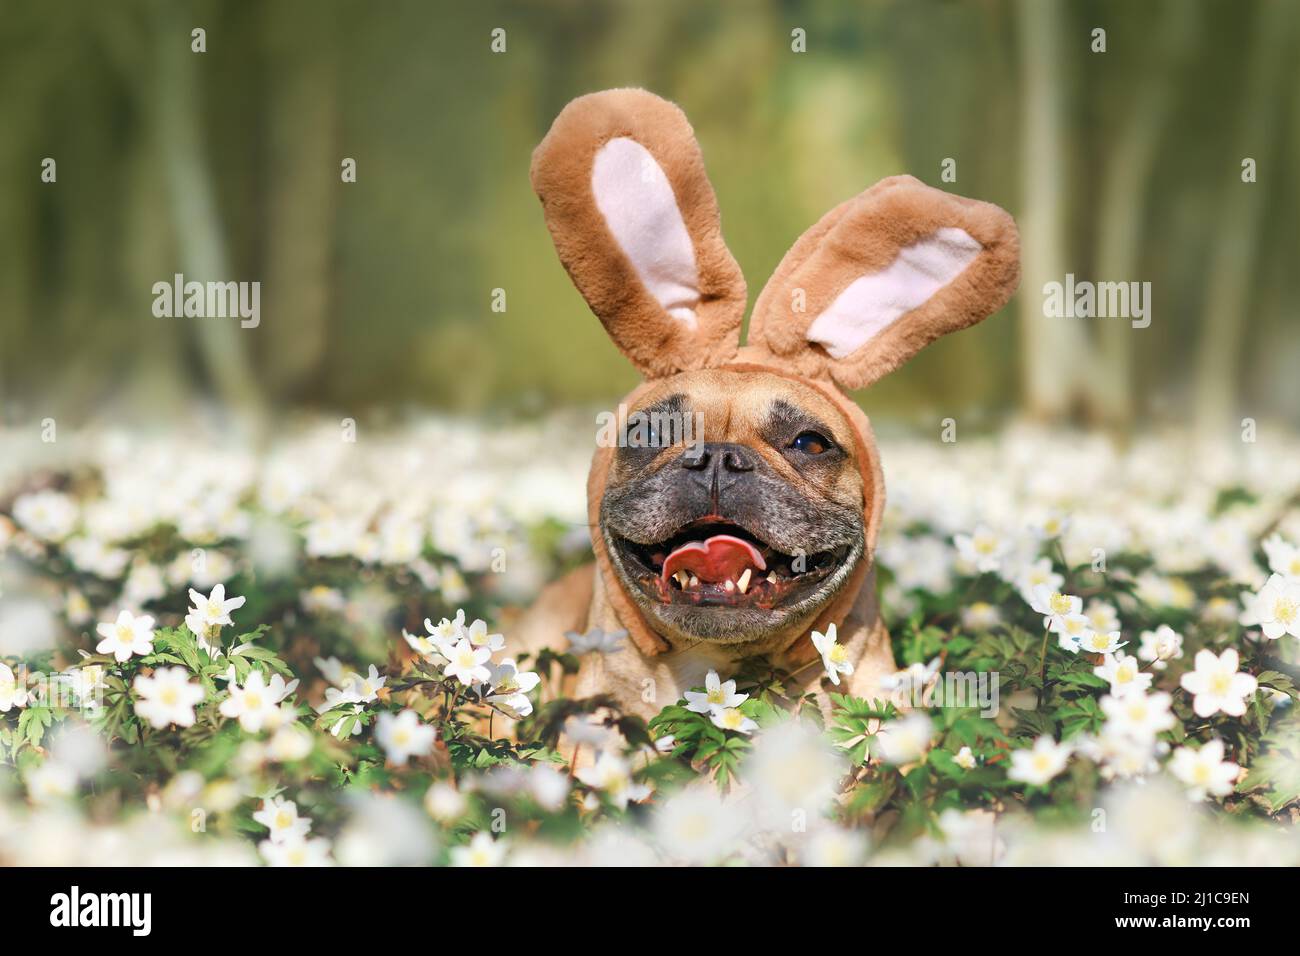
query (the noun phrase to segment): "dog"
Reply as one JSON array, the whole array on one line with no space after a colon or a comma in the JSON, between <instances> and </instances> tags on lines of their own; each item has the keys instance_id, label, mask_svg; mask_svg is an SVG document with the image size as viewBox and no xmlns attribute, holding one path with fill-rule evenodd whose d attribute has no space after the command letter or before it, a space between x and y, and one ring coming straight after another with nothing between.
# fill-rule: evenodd
<instances>
[{"instance_id":1,"label":"dog","mask_svg":"<svg viewBox=\"0 0 1300 956\"><path fill-rule=\"evenodd\" d=\"M548 587L520 623L517 633L525 648L552 644L563 631L627 632L621 652L584 655L574 691L578 696L609 695L626 712L650 718L716 669L725 679L746 658L762 655L791 675L786 695L840 693L881 698L881 681L896 669L877 601L873 554L886 494L880 460L867 417L845 392L869 386L940 336L970 326L1002 308L1019 283L1019 237L1012 217L996 206L948 194L904 175L886 179L830 211L792 246L755 302L745 347L738 344L747 295L743 275L723 241L717 203L693 132L680 108L642 89L619 89L583 96L564 108L532 157L531 179L561 263L614 342L646 378L621 404L626 413L616 440L598 443L587 484L594 562Z\"/></svg>"}]
</instances>

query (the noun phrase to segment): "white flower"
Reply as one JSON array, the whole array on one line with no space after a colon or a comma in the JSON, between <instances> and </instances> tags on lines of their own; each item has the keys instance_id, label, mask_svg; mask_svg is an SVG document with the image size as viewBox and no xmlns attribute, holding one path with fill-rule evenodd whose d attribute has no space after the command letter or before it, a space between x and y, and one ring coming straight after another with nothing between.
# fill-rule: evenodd
<instances>
[{"instance_id":1,"label":"white flower","mask_svg":"<svg viewBox=\"0 0 1300 956\"><path fill-rule=\"evenodd\" d=\"M1058 743L1048 736L1044 735L1037 738L1032 748L1014 749L1011 754L1012 763L1007 775L1010 779L1024 782L1036 786L1044 786L1064 769L1072 752L1072 747L1064 743Z\"/></svg>"},{"instance_id":2,"label":"white flower","mask_svg":"<svg viewBox=\"0 0 1300 956\"><path fill-rule=\"evenodd\" d=\"M8 665L0 663L0 712L7 712L14 707L22 708L28 703L28 693L24 684L19 682L13 671Z\"/></svg>"},{"instance_id":3,"label":"white flower","mask_svg":"<svg viewBox=\"0 0 1300 956\"><path fill-rule=\"evenodd\" d=\"M145 656L153 652L153 633L154 618L149 615L134 616L129 610L122 610L114 623L101 622L97 626L97 631L103 639L96 647L96 652L111 655L120 663L127 661L133 654Z\"/></svg>"},{"instance_id":4,"label":"white flower","mask_svg":"<svg viewBox=\"0 0 1300 956\"><path fill-rule=\"evenodd\" d=\"M1267 556L1270 568L1273 572L1284 577L1293 583L1300 583L1300 549L1283 539L1277 532L1261 543Z\"/></svg>"},{"instance_id":5,"label":"white flower","mask_svg":"<svg viewBox=\"0 0 1300 956\"><path fill-rule=\"evenodd\" d=\"M629 801L638 802L649 796L651 792L650 787L633 782L629 764L622 758L607 752L601 755L594 765L577 771L576 776L584 784L594 789L604 792L608 798L621 808L625 808Z\"/></svg>"},{"instance_id":6,"label":"white flower","mask_svg":"<svg viewBox=\"0 0 1300 956\"><path fill-rule=\"evenodd\" d=\"M1205 649L1198 652L1194 660L1195 670L1181 675L1181 686L1194 695L1193 709L1197 716L1204 718L1221 711L1232 716L1242 716L1246 709L1246 697L1254 694L1257 688L1257 679L1248 674L1238 672L1239 657L1235 649L1229 648L1216 657L1212 651Z\"/></svg>"},{"instance_id":7,"label":"white flower","mask_svg":"<svg viewBox=\"0 0 1300 956\"><path fill-rule=\"evenodd\" d=\"M1112 655L1127 643L1120 641L1120 631L1103 632L1099 631L1090 631L1081 641L1079 648L1082 652L1108 655Z\"/></svg>"},{"instance_id":8,"label":"white flower","mask_svg":"<svg viewBox=\"0 0 1300 956\"><path fill-rule=\"evenodd\" d=\"M520 718L529 716L534 708L527 694L540 684L540 676L534 672L520 670L515 660L511 658L505 658L499 664L490 666L490 676L487 682L491 689L486 699Z\"/></svg>"},{"instance_id":9,"label":"white flower","mask_svg":"<svg viewBox=\"0 0 1300 956\"><path fill-rule=\"evenodd\" d=\"M468 685L483 683L489 680L491 672L485 664L489 659L492 652L488 647L476 647L467 639L463 638L447 653L448 661L443 673L447 677L453 677L463 684Z\"/></svg>"},{"instance_id":10,"label":"white flower","mask_svg":"<svg viewBox=\"0 0 1300 956\"><path fill-rule=\"evenodd\" d=\"M1215 738L1209 741L1198 750L1183 746L1175 750L1169 765L1171 772L1181 781L1189 787L1188 796L1195 800L1203 800L1207 795L1224 796L1231 793L1240 771L1239 764L1223 760L1225 750L1223 740Z\"/></svg>"},{"instance_id":11,"label":"white flower","mask_svg":"<svg viewBox=\"0 0 1300 956\"><path fill-rule=\"evenodd\" d=\"M435 728L420 721L418 714L413 710L405 709L396 716L387 712L379 713L375 733L376 739L384 749L390 761L397 766L404 766L411 756L423 756L431 752L436 734Z\"/></svg>"},{"instance_id":12,"label":"white flower","mask_svg":"<svg viewBox=\"0 0 1300 956\"><path fill-rule=\"evenodd\" d=\"M867 851L867 837L861 832L833 825L822 825L808 835L807 843L801 853L801 864L812 867L852 867L860 864Z\"/></svg>"},{"instance_id":13,"label":"white flower","mask_svg":"<svg viewBox=\"0 0 1300 956\"><path fill-rule=\"evenodd\" d=\"M1121 626L1115 606L1094 598L1089 603L1084 611L1092 629L1107 632L1119 630Z\"/></svg>"},{"instance_id":14,"label":"white flower","mask_svg":"<svg viewBox=\"0 0 1300 956\"><path fill-rule=\"evenodd\" d=\"M1002 623L1002 614L1000 609L996 606L983 601L975 601L961 610L961 622L963 627L971 630L980 631L990 630Z\"/></svg>"},{"instance_id":15,"label":"white flower","mask_svg":"<svg viewBox=\"0 0 1300 956\"><path fill-rule=\"evenodd\" d=\"M714 787L690 787L674 795L656 811L654 819L654 832L658 842L669 856L689 864L705 865L716 862L735 850L742 831L742 819L736 808L725 801Z\"/></svg>"},{"instance_id":16,"label":"white flower","mask_svg":"<svg viewBox=\"0 0 1300 956\"><path fill-rule=\"evenodd\" d=\"M1140 636L1141 643L1137 655L1140 659L1152 662L1153 669L1164 670L1169 660L1181 658L1183 654L1183 637L1167 625L1161 625L1154 631L1143 631Z\"/></svg>"},{"instance_id":17,"label":"white flower","mask_svg":"<svg viewBox=\"0 0 1300 956\"><path fill-rule=\"evenodd\" d=\"M1083 737L1076 739L1079 751L1099 765L1102 778L1108 780L1142 777L1157 771L1159 767L1154 755L1161 749L1167 749L1167 745L1152 739L1139 739L1128 732L1127 728L1113 720L1107 722L1101 735L1097 738Z\"/></svg>"},{"instance_id":18,"label":"white flower","mask_svg":"<svg viewBox=\"0 0 1300 956\"><path fill-rule=\"evenodd\" d=\"M954 541L961 559L972 566L980 573L995 572L1000 568L1002 560L1012 549L1011 543L984 525L978 525L971 535L955 534Z\"/></svg>"},{"instance_id":19,"label":"white flower","mask_svg":"<svg viewBox=\"0 0 1300 956\"><path fill-rule=\"evenodd\" d=\"M469 640L470 644L477 648L487 648L490 653L496 653L504 648L505 642L503 635L488 633L485 621L476 618L468 627L464 629L462 637Z\"/></svg>"},{"instance_id":20,"label":"white flower","mask_svg":"<svg viewBox=\"0 0 1300 956\"><path fill-rule=\"evenodd\" d=\"M1246 626L1259 626L1267 639L1274 640L1285 634L1300 638L1300 583L1275 573L1270 576L1264 585L1241 616L1241 623Z\"/></svg>"},{"instance_id":21,"label":"white flower","mask_svg":"<svg viewBox=\"0 0 1300 956\"><path fill-rule=\"evenodd\" d=\"M465 626L465 613L463 609L458 609L454 618L441 618L439 625L433 625L430 619L426 618L424 624L430 636L438 646L450 647L462 638Z\"/></svg>"},{"instance_id":22,"label":"white flower","mask_svg":"<svg viewBox=\"0 0 1300 956\"><path fill-rule=\"evenodd\" d=\"M252 818L269 829L270 842L278 844L293 840L302 840L311 828L311 821L307 818L299 816L295 803L278 796L264 801L259 810L253 813Z\"/></svg>"},{"instance_id":23,"label":"white flower","mask_svg":"<svg viewBox=\"0 0 1300 956\"><path fill-rule=\"evenodd\" d=\"M260 670L250 670L242 687L236 685L233 666L227 674L230 696L220 704L219 711L224 717L237 718L242 728L251 733L256 733L279 717L279 703L298 686L297 679L287 684L281 675L273 674L268 682Z\"/></svg>"},{"instance_id":24,"label":"white flower","mask_svg":"<svg viewBox=\"0 0 1300 956\"><path fill-rule=\"evenodd\" d=\"M837 625L831 622L824 635L815 630L811 634L812 643L820 655L827 675L837 687L840 683L839 674L852 675L854 668L852 662L848 660L847 648L837 642Z\"/></svg>"},{"instance_id":25,"label":"white flower","mask_svg":"<svg viewBox=\"0 0 1300 956\"><path fill-rule=\"evenodd\" d=\"M447 825L454 822L464 815L468 807L468 802L462 793L449 783L439 781L431 785L424 798L425 809L436 820Z\"/></svg>"},{"instance_id":26,"label":"white flower","mask_svg":"<svg viewBox=\"0 0 1300 956\"><path fill-rule=\"evenodd\" d=\"M313 750L313 739L311 733L297 723L286 723L275 731L268 744L268 752L272 759L283 763L305 759Z\"/></svg>"},{"instance_id":27,"label":"white flower","mask_svg":"<svg viewBox=\"0 0 1300 956\"><path fill-rule=\"evenodd\" d=\"M432 635L414 635L403 629L402 636L411 648L418 654L427 661L432 662L444 660L443 647Z\"/></svg>"},{"instance_id":28,"label":"white flower","mask_svg":"<svg viewBox=\"0 0 1300 956\"><path fill-rule=\"evenodd\" d=\"M1144 691L1151 686L1153 679L1151 674L1141 672L1138 660L1126 654L1121 650L1105 657L1102 665L1094 667L1094 674L1108 681L1111 687L1111 693L1117 695L1135 690Z\"/></svg>"},{"instance_id":29,"label":"white flower","mask_svg":"<svg viewBox=\"0 0 1300 956\"><path fill-rule=\"evenodd\" d=\"M1070 521L1068 516L1055 511L1048 511L1030 522L1029 527L1032 533L1041 540L1050 540L1061 536L1070 528Z\"/></svg>"},{"instance_id":30,"label":"white flower","mask_svg":"<svg viewBox=\"0 0 1300 956\"><path fill-rule=\"evenodd\" d=\"M330 841L324 838L306 838L302 836L295 836L278 842L274 840L263 840L257 847L268 865L276 867L325 867L333 865L330 856Z\"/></svg>"},{"instance_id":31,"label":"white flower","mask_svg":"<svg viewBox=\"0 0 1300 956\"><path fill-rule=\"evenodd\" d=\"M1055 571L1051 558L1041 558L1031 564L1025 564L1020 570L1013 583L1024 600L1028 603L1032 601L1034 590L1039 587L1045 587L1051 591L1057 591L1064 582L1064 577Z\"/></svg>"},{"instance_id":32,"label":"white flower","mask_svg":"<svg viewBox=\"0 0 1300 956\"><path fill-rule=\"evenodd\" d=\"M218 583L213 586L210 595L205 597L198 591L191 588L188 593L193 604L186 616L185 622L190 631L200 640L200 645L208 649L208 641L215 638L223 626L234 624L229 612L243 606L246 600L243 596L226 599L224 584Z\"/></svg>"},{"instance_id":33,"label":"white flower","mask_svg":"<svg viewBox=\"0 0 1300 956\"><path fill-rule=\"evenodd\" d=\"M904 717L882 724L877 733L877 751L884 761L895 764L907 764L919 759L928 747L933 737L934 732L933 721L928 715L921 713L910 713Z\"/></svg>"},{"instance_id":34,"label":"white flower","mask_svg":"<svg viewBox=\"0 0 1300 956\"><path fill-rule=\"evenodd\" d=\"M884 690L904 693L920 691L930 684L936 675L940 664L940 657L935 657L927 665L917 661L904 669L880 679L879 686Z\"/></svg>"},{"instance_id":35,"label":"white flower","mask_svg":"<svg viewBox=\"0 0 1300 956\"><path fill-rule=\"evenodd\" d=\"M1051 628L1058 636L1058 644L1062 649L1075 653L1079 651L1084 640L1092 634L1092 630L1089 618L1081 612L1062 616L1056 619Z\"/></svg>"},{"instance_id":36,"label":"white flower","mask_svg":"<svg viewBox=\"0 0 1300 956\"><path fill-rule=\"evenodd\" d=\"M57 760L47 759L46 761L25 771L24 776L31 799L37 803L45 803L70 797L77 791L77 775L73 768Z\"/></svg>"},{"instance_id":37,"label":"white flower","mask_svg":"<svg viewBox=\"0 0 1300 956\"><path fill-rule=\"evenodd\" d=\"M964 769L972 769L978 764L975 757L969 746L963 746L953 758L953 762L958 766Z\"/></svg>"},{"instance_id":38,"label":"white flower","mask_svg":"<svg viewBox=\"0 0 1300 956\"><path fill-rule=\"evenodd\" d=\"M319 659L315 661L327 678L338 686L326 689L324 702L317 707L319 714L349 703L363 704L375 701L387 678L380 675L376 666L371 664L367 675L362 675L342 667L335 658Z\"/></svg>"},{"instance_id":39,"label":"white flower","mask_svg":"<svg viewBox=\"0 0 1300 956\"><path fill-rule=\"evenodd\" d=\"M593 628L582 634L572 631L566 632L565 636L569 642L569 650L575 654L597 653L604 654L611 654L622 650L624 640L628 633L624 630L606 632L599 628Z\"/></svg>"},{"instance_id":40,"label":"white flower","mask_svg":"<svg viewBox=\"0 0 1300 956\"><path fill-rule=\"evenodd\" d=\"M1083 602L1078 597L1064 594L1045 585L1039 585L1033 589L1027 600L1033 610L1044 615L1043 628L1056 631L1059 626L1059 622L1069 615L1080 614Z\"/></svg>"},{"instance_id":41,"label":"white flower","mask_svg":"<svg viewBox=\"0 0 1300 956\"><path fill-rule=\"evenodd\" d=\"M705 681L705 692L687 691L683 695L687 702L686 709L696 713L711 713L728 708L735 708L748 699L748 694L736 694L736 680L721 682L717 671L709 669Z\"/></svg>"},{"instance_id":42,"label":"white flower","mask_svg":"<svg viewBox=\"0 0 1300 956\"><path fill-rule=\"evenodd\" d=\"M1171 695L1163 692L1148 694L1140 689L1131 689L1121 694L1106 695L1101 698L1100 706L1107 719L1105 730L1107 734L1120 734L1139 741L1153 740L1157 734L1174 727L1176 717L1170 712Z\"/></svg>"},{"instance_id":43,"label":"white flower","mask_svg":"<svg viewBox=\"0 0 1300 956\"><path fill-rule=\"evenodd\" d=\"M77 506L70 497L58 492L46 490L21 496L14 501L12 513L17 522L34 536L46 541L56 542L66 538L72 531L78 519Z\"/></svg>"},{"instance_id":44,"label":"white flower","mask_svg":"<svg viewBox=\"0 0 1300 956\"><path fill-rule=\"evenodd\" d=\"M745 735L751 734L758 726L756 722L742 713L739 709L733 707L711 710L710 715L711 722L720 729L735 731Z\"/></svg>"},{"instance_id":45,"label":"white flower","mask_svg":"<svg viewBox=\"0 0 1300 956\"><path fill-rule=\"evenodd\" d=\"M185 727L193 725L195 718L194 706L204 699L204 691L200 685L189 683L187 671L181 667L166 667L156 669L151 676L137 675L132 685L137 697L135 712L157 729L173 724Z\"/></svg>"},{"instance_id":46,"label":"white flower","mask_svg":"<svg viewBox=\"0 0 1300 956\"><path fill-rule=\"evenodd\" d=\"M495 867L501 865L506 856L506 844L502 841L495 841L488 832L481 831L476 833L467 846L452 847L450 852L452 865L459 867Z\"/></svg>"}]
</instances>

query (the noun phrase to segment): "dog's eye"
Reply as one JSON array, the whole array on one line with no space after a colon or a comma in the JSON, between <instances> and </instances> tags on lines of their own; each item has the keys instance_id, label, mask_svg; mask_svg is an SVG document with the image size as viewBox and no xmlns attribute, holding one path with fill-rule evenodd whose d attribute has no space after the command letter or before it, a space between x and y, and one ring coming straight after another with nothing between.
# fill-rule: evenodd
<instances>
[{"instance_id":1,"label":"dog's eye","mask_svg":"<svg viewBox=\"0 0 1300 956\"><path fill-rule=\"evenodd\" d=\"M789 447L810 455L820 455L834 447L833 442L828 438L814 431L804 431L794 438Z\"/></svg>"}]
</instances>

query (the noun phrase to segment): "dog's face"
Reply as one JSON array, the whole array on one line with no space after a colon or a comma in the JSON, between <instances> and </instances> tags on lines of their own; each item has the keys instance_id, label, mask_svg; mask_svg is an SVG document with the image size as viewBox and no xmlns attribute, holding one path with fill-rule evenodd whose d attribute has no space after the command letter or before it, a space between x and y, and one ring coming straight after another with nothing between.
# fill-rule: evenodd
<instances>
[{"instance_id":1,"label":"dog's face","mask_svg":"<svg viewBox=\"0 0 1300 956\"><path fill-rule=\"evenodd\" d=\"M616 574L655 630L671 639L733 643L762 641L806 627L848 581L865 554L863 480L852 428L841 411L816 389L778 374L723 369L682 373L656 382L628 409L626 433L615 450L599 514L600 531Z\"/></svg>"}]
</instances>

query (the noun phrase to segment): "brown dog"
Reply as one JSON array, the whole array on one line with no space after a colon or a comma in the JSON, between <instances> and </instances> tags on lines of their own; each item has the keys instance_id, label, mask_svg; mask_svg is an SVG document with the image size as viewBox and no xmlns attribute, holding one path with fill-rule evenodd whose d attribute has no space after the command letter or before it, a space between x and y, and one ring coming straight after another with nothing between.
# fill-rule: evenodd
<instances>
[{"instance_id":1,"label":"brown dog","mask_svg":"<svg viewBox=\"0 0 1300 956\"><path fill-rule=\"evenodd\" d=\"M746 296L744 279L722 240L717 206L692 130L676 106L642 90L614 90L583 97L566 106L534 154L531 175L561 262L614 341L647 378L622 404L616 427L602 434L587 484L595 563L550 587L519 626L525 647L552 643L563 630L626 630L631 640L621 653L585 656L576 693L610 693L628 712L651 716L717 669L725 679L743 657L761 654L795 674L791 694L830 686L810 634L838 628L837 660L852 669L839 688L859 696L880 696L879 679L895 671L891 647L877 607L872 559L885 494L879 460L867 417L841 390L868 386L941 335L969 326L1002 307L1018 282L1018 237L1013 220L997 207L947 194L905 176L887 179L829 212L787 253L755 304L746 347L738 348Z\"/></svg>"}]
</instances>

